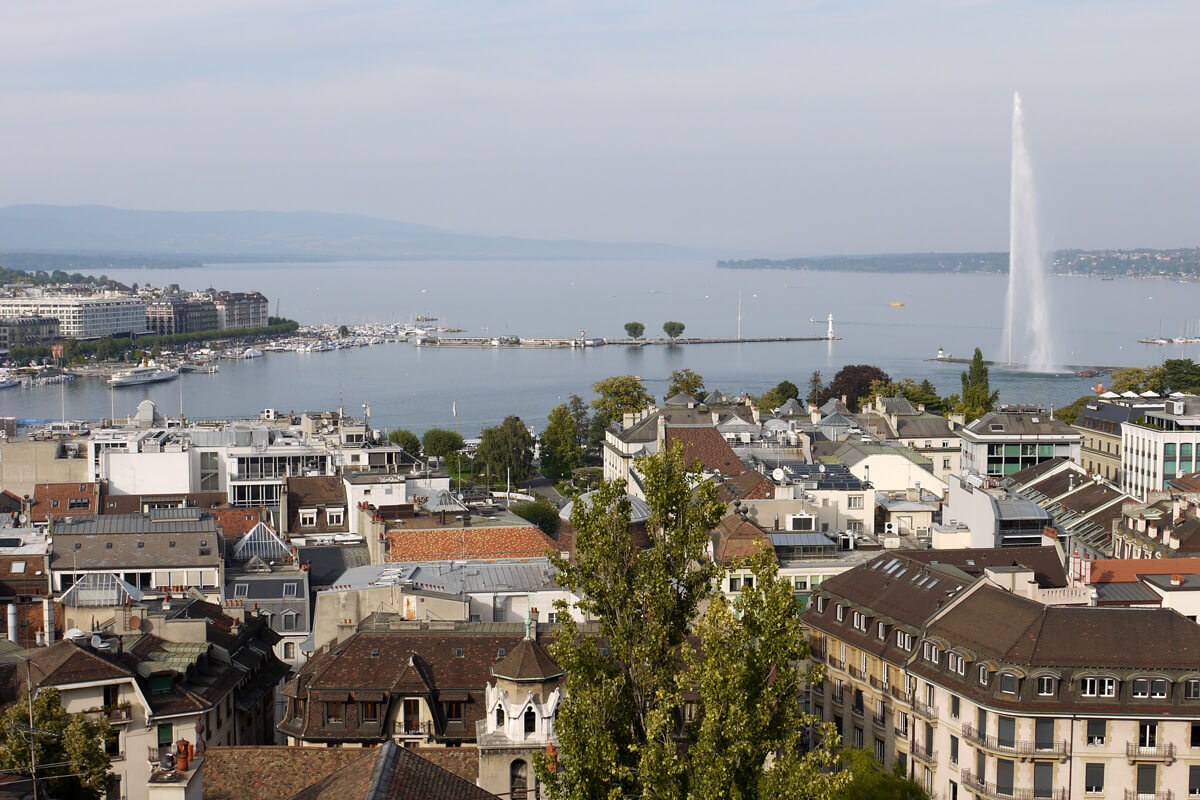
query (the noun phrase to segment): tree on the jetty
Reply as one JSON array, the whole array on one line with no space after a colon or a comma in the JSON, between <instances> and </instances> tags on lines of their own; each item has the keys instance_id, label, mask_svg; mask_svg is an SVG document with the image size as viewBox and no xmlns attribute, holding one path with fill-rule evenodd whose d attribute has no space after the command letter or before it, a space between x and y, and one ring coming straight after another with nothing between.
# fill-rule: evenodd
<instances>
[{"instance_id":1,"label":"tree on the jetty","mask_svg":"<svg viewBox=\"0 0 1200 800\"><path fill-rule=\"evenodd\" d=\"M645 325L640 322L633 321L625 324L624 328L628 336L635 340L643 336L645 329Z\"/></svg>"},{"instance_id":2,"label":"tree on the jetty","mask_svg":"<svg viewBox=\"0 0 1200 800\"><path fill-rule=\"evenodd\" d=\"M668 321L663 324L663 331L671 340L675 340L682 334L685 329L685 324L677 321Z\"/></svg>"},{"instance_id":3,"label":"tree on the jetty","mask_svg":"<svg viewBox=\"0 0 1200 800\"><path fill-rule=\"evenodd\" d=\"M588 501L577 500L570 520L576 532L576 562L555 559L559 583L581 597L577 607L598 623L597 636L583 634L563 600L557 604L561 628L549 650L567 676L554 726L560 744L553 770L541 753L534 758L539 777L553 800L626 797L719 800L789 797L830 798L850 777L833 773L838 739L832 725L824 725L825 740L817 749L801 756L800 740L815 718L798 710L803 682L819 683L823 667L801 668L809 652L791 586L780 578L767 549L750 564L757 579L732 605L715 588L724 573L705 553L713 529L726 512L713 483L704 481L700 462L688 463L679 445L635 460L651 515L645 528L652 545L644 550L634 542L626 482L606 482ZM697 691L694 720L685 722L684 691ZM685 735L690 747L678 746Z\"/></svg>"}]
</instances>

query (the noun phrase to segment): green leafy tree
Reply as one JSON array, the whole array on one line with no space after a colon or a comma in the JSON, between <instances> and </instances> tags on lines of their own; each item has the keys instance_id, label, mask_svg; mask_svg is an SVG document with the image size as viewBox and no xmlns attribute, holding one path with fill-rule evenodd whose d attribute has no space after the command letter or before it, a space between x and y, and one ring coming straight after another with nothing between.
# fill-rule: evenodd
<instances>
[{"instance_id":1,"label":"green leafy tree","mask_svg":"<svg viewBox=\"0 0 1200 800\"><path fill-rule=\"evenodd\" d=\"M808 385L808 389L807 400L810 404L814 404L819 406L824 404L830 395L824 383L820 371L814 371L811 376Z\"/></svg>"},{"instance_id":2,"label":"green leafy tree","mask_svg":"<svg viewBox=\"0 0 1200 800\"><path fill-rule=\"evenodd\" d=\"M57 766L38 768L39 795L87 800L100 797L116 788L116 778L111 772L111 762L105 751L106 745L116 740L106 717L93 721L83 714L67 714L61 703L61 695L55 687L40 688L33 702L33 728L48 733L33 735L36 763ZM0 718L0 769L27 774L30 766L30 736L22 728L29 728L30 700L26 695L5 710Z\"/></svg>"},{"instance_id":3,"label":"green leafy tree","mask_svg":"<svg viewBox=\"0 0 1200 800\"><path fill-rule=\"evenodd\" d=\"M578 394L571 394L568 399L567 408L575 425L577 439L576 443L582 457L586 457L592 445L591 440L591 419L586 402Z\"/></svg>"},{"instance_id":4,"label":"green leafy tree","mask_svg":"<svg viewBox=\"0 0 1200 800\"><path fill-rule=\"evenodd\" d=\"M490 477L503 481L510 478L514 482L523 480L533 473L533 457L534 437L519 417L509 415L500 425L486 429L482 432L480 444L476 456L477 464L481 465Z\"/></svg>"},{"instance_id":5,"label":"green leafy tree","mask_svg":"<svg viewBox=\"0 0 1200 800\"><path fill-rule=\"evenodd\" d=\"M653 404L653 399L636 376L613 376L594 383L592 388L598 396L592 403L595 410L595 421L601 432L612 422L621 418L624 413L635 413Z\"/></svg>"},{"instance_id":6,"label":"green leafy tree","mask_svg":"<svg viewBox=\"0 0 1200 800\"><path fill-rule=\"evenodd\" d=\"M853 749L842 752L842 760L845 774L851 778L834 796L834 800L928 800L929 796L918 783L904 775L898 764L895 770L888 771L876 760L872 754L862 749Z\"/></svg>"},{"instance_id":7,"label":"green leafy tree","mask_svg":"<svg viewBox=\"0 0 1200 800\"><path fill-rule=\"evenodd\" d=\"M848 775L835 775L830 768L838 761L836 728L798 709L797 699L809 683L820 685L822 666L801 667L810 654L791 583L779 577L776 561L768 546L741 566L749 566L756 579L730 604L722 594L716 592L698 628L703 657L693 657L686 679L697 684L699 701L688 750L691 796L715 800L753 800L781 797L828 797L845 785ZM819 724L826 737L821 746L801 756L808 729ZM771 769L764 769L764 763L773 758Z\"/></svg>"},{"instance_id":8,"label":"green leafy tree","mask_svg":"<svg viewBox=\"0 0 1200 800\"><path fill-rule=\"evenodd\" d=\"M643 323L634 321L636 322L629 322L624 325L624 329L629 337L636 340L644 335L645 327Z\"/></svg>"},{"instance_id":9,"label":"green leafy tree","mask_svg":"<svg viewBox=\"0 0 1200 800\"><path fill-rule=\"evenodd\" d=\"M686 368L671 372L670 383L664 398L667 399L681 393L691 396L698 400L703 400L706 394L704 378L693 370Z\"/></svg>"},{"instance_id":10,"label":"green leafy tree","mask_svg":"<svg viewBox=\"0 0 1200 800\"><path fill-rule=\"evenodd\" d=\"M761 591L731 607L713 589L722 571L704 555L710 531L725 513L713 484L701 481L701 464L686 462L681 445L635 461L651 512L646 529L654 546L644 550L635 545L630 521L631 509L624 480L603 484L588 502L577 501L570 520L576 531L576 563L556 559L559 582L583 598L578 607L598 622L598 637L581 633L563 601L557 605L563 626L550 648L555 661L566 671L566 698L560 705L555 725L560 744L555 771L548 769L544 756L535 758L537 771L551 798L569 800L637 798L707 798L830 797L829 789L846 781L821 769L833 763L833 755L800 756L795 746L806 719L797 711L799 684L805 675L791 661L803 657L804 642L791 589L776 579L766 555L754 566L767 580ZM692 747L679 748L684 688L700 690L699 714L689 729ZM689 637L701 608L712 601L695 637ZM702 646L706 660L696 662L696 645ZM775 755L774 768L765 770L766 756Z\"/></svg>"},{"instance_id":11,"label":"green leafy tree","mask_svg":"<svg viewBox=\"0 0 1200 800\"><path fill-rule=\"evenodd\" d=\"M1110 376L1110 390L1119 394L1129 391L1140 393L1149 390L1161 393L1165 386L1164 366L1151 366L1149 367L1133 367L1113 370Z\"/></svg>"},{"instance_id":12,"label":"green leafy tree","mask_svg":"<svg viewBox=\"0 0 1200 800\"><path fill-rule=\"evenodd\" d=\"M670 339L675 340L681 335L685 329L685 324L677 321L668 321L663 324L663 331Z\"/></svg>"},{"instance_id":13,"label":"green leafy tree","mask_svg":"<svg viewBox=\"0 0 1200 800\"><path fill-rule=\"evenodd\" d=\"M1200 366L1191 359L1167 359L1161 367L1161 382L1157 388L1147 387L1159 393L1170 392L1181 392L1190 394L1200 392ZM1148 375L1149 382L1158 376Z\"/></svg>"},{"instance_id":14,"label":"green leafy tree","mask_svg":"<svg viewBox=\"0 0 1200 800\"><path fill-rule=\"evenodd\" d=\"M970 367L961 374L962 392L961 396L954 396L954 411L964 415L967 422L974 420L992 410L998 399L999 392L991 390L988 376L989 370L985 363L980 349L976 347Z\"/></svg>"},{"instance_id":15,"label":"green leafy tree","mask_svg":"<svg viewBox=\"0 0 1200 800\"><path fill-rule=\"evenodd\" d=\"M579 446L579 438L575 420L566 405L559 405L552 410L548 416L548 423L540 436L541 470L544 475L552 480L557 481L569 476L572 470L582 463L582 452Z\"/></svg>"},{"instance_id":16,"label":"green leafy tree","mask_svg":"<svg viewBox=\"0 0 1200 800\"><path fill-rule=\"evenodd\" d=\"M900 385L903 396L915 406L923 405L926 411L933 414L944 414L948 408L946 399L940 396L934 386L929 379L924 379L918 384L910 378L905 378Z\"/></svg>"},{"instance_id":17,"label":"green leafy tree","mask_svg":"<svg viewBox=\"0 0 1200 800\"><path fill-rule=\"evenodd\" d=\"M799 388L790 381L784 380L758 398L755 403L759 408L772 411L783 405L790 399L799 399Z\"/></svg>"},{"instance_id":18,"label":"green leafy tree","mask_svg":"<svg viewBox=\"0 0 1200 800\"><path fill-rule=\"evenodd\" d=\"M535 525L546 534L552 537L556 537L561 524L558 509L548 499L540 498L532 502L524 502L512 504L509 510L518 516Z\"/></svg>"},{"instance_id":19,"label":"green leafy tree","mask_svg":"<svg viewBox=\"0 0 1200 800\"><path fill-rule=\"evenodd\" d=\"M404 429L396 429L388 432L388 437L391 442L397 445L410 455L417 456L421 455L421 441L419 437L411 431Z\"/></svg>"},{"instance_id":20,"label":"green leafy tree","mask_svg":"<svg viewBox=\"0 0 1200 800\"><path fill-rule=\"evenodd\" d=\"M835 375L827 388L829 396L834 397L845 396L847 405L851 411L858 411L862 400L869 398L872 385L878 381L890 384L890 377L877 366L862 364L855 364L842 367Z\"/></svg>"},{"instance_id":21,"label":"green leafy tree","mask_svg":"<svg viewBox=\"0 0 1200 800\"><path fill-rule=\"evenodd\" d=\"M462 449L464 445L463 437L455 431L437 428L431 428L424 433L421 440L425 455L441 459Z\"/></svg>"},{"instance_id":22,"label":"green leafy tree","mask_svg":"<svg viewBox=\"0 0 1200 800\"><path fill-rule=\"evenodd\" d=\"M1077 419L1079 414L1084 410L1089 402L1093 402L1096 398L1092 395L1084 395L1070 404L1053 410L1055 418L1067 424L1074 424Z\"/></svg>"}]
</instances>

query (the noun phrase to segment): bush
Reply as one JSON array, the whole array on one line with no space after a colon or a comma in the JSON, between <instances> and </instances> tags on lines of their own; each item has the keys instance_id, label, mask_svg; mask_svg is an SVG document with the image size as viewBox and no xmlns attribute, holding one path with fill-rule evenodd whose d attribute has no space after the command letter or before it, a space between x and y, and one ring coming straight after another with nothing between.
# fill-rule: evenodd
<instances>
[{"instance_id":1,"label":"bush","mask_svg":"<svg viewBox=\"0 0 1200 800\"><path fill-rule=\"evenodd\" d=\"M509 510L518 516L532 523L549 536L556 537L561 524L557 508L549 501L544 498L540 498L533 502L524 502L511 505Z\"/></svg>"}]
</instances>

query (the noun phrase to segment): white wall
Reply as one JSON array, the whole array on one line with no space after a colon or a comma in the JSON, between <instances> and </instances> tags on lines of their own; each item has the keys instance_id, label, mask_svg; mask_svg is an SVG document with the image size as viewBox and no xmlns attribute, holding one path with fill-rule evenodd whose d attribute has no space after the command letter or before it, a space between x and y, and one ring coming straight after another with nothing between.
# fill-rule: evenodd
<instances>
[{"instance_id":1,"label":"white wall","mask_svg":"<svg viewBox=\"0 0 1200 800\"><path fill-rule=\"evenodd\" d=\"M152 494L185 493L192 491L190 454L185 451L161 453L130 453L108 452L101 455L101 475L108 480L108 492L112 494Z\"/></svg>"}]
</instances>

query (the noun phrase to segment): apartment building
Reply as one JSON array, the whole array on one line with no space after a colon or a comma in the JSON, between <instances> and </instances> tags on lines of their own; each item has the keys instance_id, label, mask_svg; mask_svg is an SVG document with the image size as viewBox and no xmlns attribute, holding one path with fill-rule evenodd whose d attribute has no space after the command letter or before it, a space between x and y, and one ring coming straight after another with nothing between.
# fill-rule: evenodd
<instances>
[{"instance_id":1,"label":"apartment building","mask_svg":"<svg viewBox=\"0 0 1200 800\"><path fill-rule=\"evenodd\" d=\"M1125 395L1119 395L1113 392L1106 392L1086 404L1072 425L1082 436L1080 463L1088 473L1120 485L1121 478L1122 427L1124 423L1135 421L1148 411L1161 411L1165 406L1165 399L1150 391L1144 396L1130 392Z\"/></svg>"},{"instance_id":2,"label":"apartment building","mask_svg":"<svg viewBox=\"0 0 1200 800\"><path fill-rule=\"evenodd\" d=\"M813 711L838 727L847 746L864 746L888 767L897 764L937 797L949 800L971 797L988 799L1113 797L1162 799L1200 795L1200 627L1173 610L1089 607L1089 588L1042 586L1033 570L997 567L976 578L950 565L920 562L901 553L890 553L825 582L803 618L811 631L814 657L826 663L825 680L813 689Z\"/></svg>"},{"instance_id":3,"label":"apartment building","mask_svg":"<svg viewBox=\"0 0 1200 800\"><path fill-rule=\"evenodd\" d=\"M146 303L147 322L150 329L159 335L170 335L217 330L219 326L217 307L213 301L205 299L197 299L179 296L173 296L153 299Z\"/></svg>"},{"instance_id":4,"label":"apartment building","mask_svg":"<svg viewBox=\"0 0 1200 800\"><path fill-rule=\"evenodd\" d=\"M0 353L7 354L12 347L43 344L59 338L59 323L57 319L43 316L24 316L8 317L0 316Z\"/></svg>"},{"instance_id":5,"label":"apartment building","mask_svg":"<svg viewBox=\"0 0 1200 800\"><path fill-rule=\"evenodd\" d=\"M139 299L117 295L83 295L27 294L0 298L0 317L38 316L56 319L59 324L58 335L63 338L95 339L105 336L119 336L144 333L148 330L145 303Z\"/></svg>"},{"instance_id":6,"label":"apartment building","mask_svg":"<svg viewBox=\"0 0 1200 800\"><path fill-rule=\"evenodd\" d=\"M225 330L265 327L268 323L269 302L265 296L258 292L219 292L210 296L216 311L217 325L220 329Z\"/></svg>"},{"instance_id":7,"label":"apartment building","mask_svg":"<svg viewBox=\"0 0 1200 800\"><path fill-rule=\"evenodd\" d=\"M1144 411L1138 419L1121 423L1121 481L1123 490L1139 499L1145 499L1149 493L1166 490L1174 478L1200 470L1200 397L1173 395L1167 398L1163 410Z\"/></svg>"},{"instance_id":8,"label":"apartment building","mask_svg":"<svg viewBox=\"0 0 1200 800\"><path fill-rule=\"evenodd\" d=\"M1054 419L1049 409L1029 410L1022 407L1018 410L1001 410L990 412L971 422L959 431L962 441L962 470L985 476L1005 476L1054 458L1060 457L1079 461L1083 436L1076 430L1059 420Z\"/></svg>"}]
</instances>

